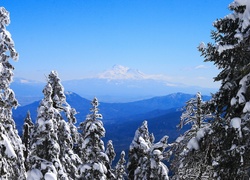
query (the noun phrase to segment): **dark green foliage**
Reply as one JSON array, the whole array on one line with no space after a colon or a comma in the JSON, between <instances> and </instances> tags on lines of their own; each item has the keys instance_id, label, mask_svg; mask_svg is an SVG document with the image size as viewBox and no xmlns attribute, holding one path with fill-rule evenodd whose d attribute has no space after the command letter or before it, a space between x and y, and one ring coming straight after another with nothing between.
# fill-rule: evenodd
<instances>
[{"instance_id":1,"label":"dark green foliage","mask_svg":"<svg viewBox=\"0 0 250 180\"><path fill-rule=\"evenodd\" d=\"M34 125L32 121L30 116L30 112L28 111L27 115L24 121L22 138L22 143L24 144L25 148L24 152L25 166L27 170L27 158L30 152L30 148L31 136L32 130L33 132Z\"/></svg>"},{"instance_id":2,"label":"dark green foliage","mask_svg":"<svg viewBox=\"0 0 250 180\"><path fill-rule=\"evenodd\" d=\"M215 42L214 44L210 43L205 47L205 45L200 46L199 49L204 57L205 61L212 62L220 69L220 73L215 77L215 81L221 81L221 86L218 92L213 95L212 101L208 103L208 107L215 116L211 122L211 133L204 140L209 152L211 152L211 156L209 164L213 165L214 171L214 178L229 179L240 179L249 178L249 173L250 168L249 159L249 145L250 131L249 116L250 111L249 106L250 94L250 90L249 86L250 82L250 67L249 63L250 55L249 47L250 37L250 28L248 16L249 6L247 2L239 2L235 1L229 6L233 13L221 19L217 20L214 24L216 30L212 32L212 37Z\"/></svg>"}]
</instances>

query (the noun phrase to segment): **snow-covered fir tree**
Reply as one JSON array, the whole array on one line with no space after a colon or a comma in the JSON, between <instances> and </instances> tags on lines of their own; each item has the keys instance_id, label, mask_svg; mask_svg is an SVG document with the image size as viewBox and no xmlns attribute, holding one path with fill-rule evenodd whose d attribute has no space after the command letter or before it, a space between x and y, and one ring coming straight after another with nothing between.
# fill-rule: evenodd
<instances>
[{"instance_id":1,"label":"snow-covered fir tree","mask_svg":"<svg viewBox=\"0 0 250 180\"><path fill-rule=\"evenodd\" d=\"M128 177L130 180L134 179L135 175L135 171L136 169L139 165L139 160L142 158L147 156L148 151L152 144L154 138L150 138L154 136L153 135L149 136L147 121L144 121L141 126L136 130L134 138L131 144L130 143L129 153L129 157L127 165Z\"/></svg>"},{"instance_id":2,"label":"snow-covered fir tree","mask_svg":"<svg viewBox=\"0 0 250 180\"><path fill-rule=\"evenodd\" d=\"M23 153L24 147L16 129L15 123L12 117L12 108L17 107L18 103L15 97L15 95L12 89L10 89L10 83L12 82L13 74L14 67L9 63L9 59L18 60L18 54L14 47L14 43L11 37L11 35L6 29L10 22L9 13L4 7L0 7L0 153L0 175L1 179L25 179L26 177Z\"/></svg>"},{"instance_id":3,"label":"snow-covered fir tree","mask_svg":"<svg viewBox=\"0 0 250 180\"><path fill-rule=\"evenodd\" d=\"M168 143L168 136L164 136L159 142L153 144L149 151L149 161L148 163L150 168L149 169L145 169L148 174L149 179L156 180L167 180L169 179L168 176L169 171L167 166L162 162L164 158L164 154L163 156L165 149L169 146Z\"/></svg>"},{"instance_id":4,"label":"snow-covered fir tree","mask_svg":"<svg viewBox=\"0 0 250 180\"><path fill-rule=\"evenodd\" d=\"M212 132L208 138L211 157L211 163L215 168L214 178L227 179L249 179L250 163L250 105L250 90L249 86L250 82L250 67L249 65L250 55L249 51L250 47L250 1L242 0L236 0L228 6L232 13L214 22L215 29L212 33L212 37L216 43L209 43L206 45L203 43L198 47L204 57L205 61L212 62L220 69L220 73L215 77L215 81L221 81L221 86L218 92L214 95L209 107L216 116L211 123Z\"/></svg>"},{"instance_id":5,"label":"snow-covered fir tree","mask_svg":"<svg viewBox=\"0 0 250 180\"><path fill-rule=\"evenodd\" d=\"M195 98L191 98L190 100L186 102L185 110L182 112L180 123L177 127L181 128L185 125L190 124L191 128L187 130L184 134L177 138L172 147L170 151L173 156L172 164L174 175L172 179L207 179L207 177L212 177L212 166L207 164L206 162L209 154L208 150L204 144L203 140L205 136L211 132L210 123L207 122L212 116L210 112L207 109L206 103L202 99L201 94L202 93L198 92Z\"/></svg>"},{"instance_id":6,"label":"snow-covered fir tree","mask_svg":"<svg viewBox=\"0 0 250 180\"><path fill-rule=\"evenodd\" d=\"M57 131L58 124L57 126L56 115L58 113L54 107L53 109L53 102L51 96L53 91L51 86L48 82L43 91L44 95L44 99L39 103L37 119L32 136L31 143L31 150L30 154L28 158L28 164L29 170L27 174L29 180L36 179L44 179L50 177L53 179L57 179L61 178L63 179L67 179L67 174L63 170L62 165L59 159L60 147L58 143Z\"/></svg>"},{"instance_id":7,"label":"snow-covered fir tree","mask_svg":"<svg viewBox=\"0 0 250 180\"><path fill-rule=\"evenodd\" d=\"M154 144L153 145L154 139L153 134L149 135L147 121L144 121L141 127L138 128L136 132L133 140L130 146L129 153L129 158L127 166L128 172L128 178L132 180L132 179L139 180L149 179L156 180L167 180L169 179L168 174L169 171L166 165L162 162L163 158L163 153L168 146L167 142L168 136L164 136L158 143Z\"/></svg>"},{"instance_id":8,"label":"snow-covered fir tree","mask_svg":"<svg viewBox=\"0 0 250 180\"><path fill-rule=\"evenodd\" d=\"M107 143L106 151L105 152L107 155L108 156L110 165L112 165L113 160L114 160L116 155L113 145L112 140L109 140Z\"/></svg>"},{"instance_id":9,"label":"snow-covered fir tree","mask_svg":"<svg viewBox=\"0 0 250 180\"><path fill-rule=\"evenodd\" d=\"M75 115L76 113L75 109L73 108L67 103L65 94L64 93L64 89L60 81L61 81L56 71L52 71L49 75L48 78L48 82L52 87L52 93L51 97L53 101L53 107L56 111L57 131L58 143L60 147L60 151L59 158L62 164L63 168L63 170L67 173L69 178L72 179L76 179L78 176L77 171L78 173L77 167L78 169L79 164L81 164L81 160L79 156L73 151L74 145L74 144L78 142L78 134L79 134L75 125L76 121ZM67 117L67 123L66 121L63 117Z\"/></svg>"},{"instance_id":10,"label":"snow-covered fir tree","mask_svg":"<svg viewBox=\"0 0 250 180\"><path fill-rule=\"evenodd\" d=\"M109 167L107 168L109 172L108 171L109 176L112 176L108 178L110 179L112 179L116 178L114 174L114 171L116 170L112 169L112 163L115 158L116 154L113 146L112 140L109 140L107 143L106 150L105 152L109 159L109 164L107 166Z\"/></svg>"},{"instance_id":11,"label":"snow-covered fir tree","mask_svg":"<svg viewBox=\"0 0 250 180\"><path fill-rule=\"evenodd\" d=\"M167 142L168 138L168 136L164 136L158 143L152 145L148 150L147 156L140 158L138 167L137 167L135 171L135 175L134 179L139 180L146 180L144 179L153 180L167 180L169 179L168 175L169 171L168 168L162 161L164 157L163 158L163 153L168 146Z\"/></svg>"},{"instance_id":12,"label":"snow-covered fir tree","mask_svg":"<svg viewBox=\"0 0 250 180\"><path fill-rule=\"evenodd\" d=\"M30 112L28 110L27 114L26 118L25 118L23 127L22 136L22 141L25 147L24 154L24 159L26 160L29 154L30 150L31 133L32 133L34 126L34 125L30 116ZM27 164L26 167L27 169ZM26 165L26 162L25 163Z\"/></svg>"},{"instance_id":13,"label":"snow-covered fir tree","mask_svg":"<svg viewBox=\"0 0 250 180\"><path fill-rule=\"evenodd\" d=\"M28 174L28 179L40 179L44 178L49 177L57 179L74 179L78 178L77 172L77 168L81 161L77 154L73 153L73 148L74 142L71 135L71 126L69 125L76 121L74 117L75 110L73 109L67 104L63 88L56 72L52 71L48 77L48 82L46 86L43 91L44 97L39 106L37 119L32 136L31 148L31 152L28 158L29 169ZM62 112L65 112L68 122L64 121Z\"/></svg>"},{"instance_id":14,"label":"snow-covered fir tree","mask_svg":"<svg viewBox=\"0 0 250 180\"><path fill-rule=\"evenodd\" d=\"M102 115L98 113L98 109L99 103L97 98L95 97L91 103L92 105L91 111L92 113L88 115L87 116L85 121L80 124L80 129L82 132L82 144L80 147L80 151L81 157L83 164L79 166L80 176L81 174L81 179L91 180L93 179L97 179L101 180L110 179L115 176L111 173L110 169L110 161L108 156L105 152L104 142L100 139L105 136L105 130L103 126L103 124L101 120L102 119Z\"/></svg>"},{"instance_id":15,"label":"snow-covered fir tree","mask_svg":"<svg viewBox=\"0 0 250 180\"><path fill-rule=\"evenodd\" d=\"M120 155L120 158L117 163L115 167L115 174L114 172L115 176L115 180L124 180L126 176L126 169L125 164L126 162L125 157L125 153L123 150Z\"/></svg>"}]
</instances>

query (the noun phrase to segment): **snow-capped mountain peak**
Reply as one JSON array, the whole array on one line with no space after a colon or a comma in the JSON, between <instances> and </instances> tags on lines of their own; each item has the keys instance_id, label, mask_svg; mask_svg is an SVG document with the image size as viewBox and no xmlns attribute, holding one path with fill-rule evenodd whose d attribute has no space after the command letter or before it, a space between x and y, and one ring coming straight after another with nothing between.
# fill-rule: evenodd
<instances>
[{"instance_id":1,"label":"snow-capped mountain peak","mask_svg":"<svg viewBox=\"0 0 250 180\"><path fill-rule=\"evenodd\" d=\"M121 65L114 65L112 68L112 69L104 71L104 72L98 75L98 78L103 79L109 79L113 80L118 79L146 79L146 75L138 70L129 68Z\"/></svg>"}]
</instances>

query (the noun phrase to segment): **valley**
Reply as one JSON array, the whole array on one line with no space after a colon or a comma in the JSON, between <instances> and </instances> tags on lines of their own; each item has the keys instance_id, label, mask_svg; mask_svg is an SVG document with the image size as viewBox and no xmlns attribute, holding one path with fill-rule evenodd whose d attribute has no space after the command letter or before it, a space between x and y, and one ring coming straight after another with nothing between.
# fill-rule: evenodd
<instances>
[{"instance_id":1,"label":"valley","mask_svg":"<svg viewBox=\"0 0 250 180\"><path fill-rule=\"evenodd\" d=\"M160 96L138 101L123 103L112 103L100 102L99 111L103 116L104 127L106 131L106 135L104 139L105 144L109 140L113 140L114 147L117 154L118 154L123 150L128 151L129 146L133 139L136 129L141 125L144 120L148 120L149 132L154 134L156 141L165 135L169 135L169 142L174 141L187 127L179 131L176 126L179 122L183 107L185 106L185 102L196 95L181 93L174 93L164 96ZM67 101L79 114L76 114L77 122L76 126L86 119L86 115L90 113L89 109L91 108L90 100L86 99L75 93L71 92L67 92L65 93ZM13 117L16 122L17 130L21 133L23 122L27 112L30 111L31 117L34 123L36 121L37 111L40 101L36 101L32 103L24 106L19 107L13 111ZM210 96L204 96L203 99L208 100Z\"/></svg>"}]
</instances>

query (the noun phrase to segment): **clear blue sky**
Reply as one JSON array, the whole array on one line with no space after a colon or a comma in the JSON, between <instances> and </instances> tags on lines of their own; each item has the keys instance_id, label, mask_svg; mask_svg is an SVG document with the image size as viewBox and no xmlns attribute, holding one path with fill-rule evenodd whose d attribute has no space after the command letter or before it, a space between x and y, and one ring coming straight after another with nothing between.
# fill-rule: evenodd
<instances>
[{"instance_id":1,"label":"clear blue sky","mask_svg":"<svg viewBox=\"0 0 250 180\"><path fill-rule=\"evenodd\" d=\"M211 42L210 33L213 28L212 24L217 18L221 18L230 13L227 7L233 0L190 0L186 1L182 0L61 0L1 0L1 6L3 6L10 12L11 24L7 28L10 32L20 55L18 63L11 62L15 67L15 77L21 77L34 80L44 81L47 74L52 70L57 70L62 80L77 79L85 77L109 69L115 64L123 65L134 69L138 69L147 74L163 74L170 77L170 81L185 83L189 85L194 85L212 87L216 86L213 82L212 78L218 73L213 64L203 63L203 59L197 49L200 42Z\"/></svg>"}]
</instances>

